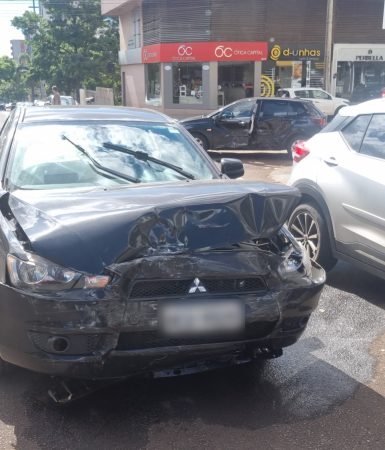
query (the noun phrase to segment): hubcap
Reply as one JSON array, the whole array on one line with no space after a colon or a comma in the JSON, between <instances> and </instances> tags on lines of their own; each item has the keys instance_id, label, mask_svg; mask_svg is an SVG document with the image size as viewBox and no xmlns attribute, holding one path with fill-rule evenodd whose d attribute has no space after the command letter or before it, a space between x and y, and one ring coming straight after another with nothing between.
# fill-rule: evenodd
<instances>
[{"instance_id":1,"label":"hubcap","mask_svg":"<svg viewBox=\"0 0 385 450\"><path fill-rule=\"evenodd\" d=\"M290 224L289 228L295 238L303 245L309 256L312 260L316 260L318 256L319 252L320 236L320 232L318 224L314 219L309 213L304 211L300 211L294 218Z\"/></svg>"}]
</instances>

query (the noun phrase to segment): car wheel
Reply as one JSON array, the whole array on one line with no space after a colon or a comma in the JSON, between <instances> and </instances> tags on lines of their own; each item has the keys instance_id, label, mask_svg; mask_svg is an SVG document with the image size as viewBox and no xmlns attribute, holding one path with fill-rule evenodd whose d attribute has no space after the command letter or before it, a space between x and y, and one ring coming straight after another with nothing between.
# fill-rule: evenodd
<instances>
[{"instance_id":1,"label":"car wheel","mask_svg":"<svg viewBox=\"0 0 385 450\"><path fill-rule=\"evenodd\" d=\"M344 106L340 106L335 110L334 114L335 115L331 117L335 117Z\"/></svg>"},{"instance_id":2,"label":"car wheel","mask_svg":"<svg viewBox=\"0 0 385 450\"><path fill-rule=\"evenodd\" d=\"M209 148L209 143L206 137L199 133L191 133L192 135L198 143L199 144L200 144L203 149L207 151Z\"/></svg>"},{"instance_id":3,"label":"car wheel","mask_svg":"<svg viewBox=\"0 0 385 450\"><path fill-rule=\"evenodd\" d=\"M320 264L327 271L331 270L335 265L337 261L332 254L329 234L324 217L316 207L310 204L303 203L298 206L291 215L288 222L288 228L295 238L303 245L309 256L312 260Z\"/></svg>"}]
</instances>

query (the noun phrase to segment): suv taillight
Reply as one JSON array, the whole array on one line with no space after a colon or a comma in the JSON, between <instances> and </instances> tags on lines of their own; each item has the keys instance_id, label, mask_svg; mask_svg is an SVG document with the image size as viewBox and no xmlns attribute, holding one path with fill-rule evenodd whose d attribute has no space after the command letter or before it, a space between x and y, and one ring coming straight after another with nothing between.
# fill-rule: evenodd
<instances>
[{"instance_id":1,"label":"suv taillight","mask_svg":"<svg viewBox=\"0 0 385 450\"><path fill-rule=\"evenodd\" d=\"M297 163L299 162L307 156L310 152L309 148L306 145L306 141L297 141L294 145L292 149L293 159L294 162Z\"/></svg>"},{"instance_id":2,"label":"suv taillight","mask_svg":"<svg viewBox=\"0 0 385 450\"><path fill-rule=\"evenodd\" d=\"M318 125L322 127L326 126L327 122L327 121L326 117L322 116L313 116L312 119L313 122Z\"/></svg>"},{"instance_id":3,"label":"suv taillight","mask_svg":"<svg viewBox=\"0 0 385 450\"><path fill-rule=\"evenodd\" d=\"M384 98L385 98L385 89L384 87L381 91L381 97Z\"/></svg>"}]
</instances>

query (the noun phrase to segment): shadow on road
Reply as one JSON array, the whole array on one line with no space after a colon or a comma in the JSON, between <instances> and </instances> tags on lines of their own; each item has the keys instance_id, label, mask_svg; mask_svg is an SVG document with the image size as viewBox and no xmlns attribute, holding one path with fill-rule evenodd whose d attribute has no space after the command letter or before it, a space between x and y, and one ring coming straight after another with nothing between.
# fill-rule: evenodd
<instances>
[{"instance_id":1,"label":"shadow on road","mask_svg":"<svg viewBox=\"0 0 385 450\"><path fill-rule=\"evenodd\" d=\"M337 289L351 293L381 308L385 309L385 280L382 279L363 271L351 264L341 261L339 261L334 269L328 273L327 280L327 284Z\"/></svg>"},{"instance_id":2,"label":"shadow on road","mask_svg":"<svg viewBox=\"0 0 385 450\"><path fill-rule=\"evenodd\" d=\"M13 376L0 383L0 420L13 428L17 441L14 449L133 449L155 448L209 449L304 448L295 444L298 438L307 449L322 438L329 446L316 448L337 448L336 444L342 435L346 448L355 448L353 435L346 434L342 423L351 424L359 419L361 425L365 422L366 432L373 433L373 427L382 428L385 418L385 399L362 385L359 393L363 400L352 410L347 410L339 421L330 418L327 432L317 424L317 417L327 414L333 407L342 403L359 387L357 382L335 367L311 354L323 345L317 338L306 338L299 342L294 351L290 349L282 359L267 362L264 366L241 367L186 377L158 380L132 380L110 387L68 407L59 409L46 401L47 378L14 368ZM286 428L285 440L281 441L282 435L268 430L279 425ZM305 428L298 425L306 420Z\"/></svg>"}]
</instances>

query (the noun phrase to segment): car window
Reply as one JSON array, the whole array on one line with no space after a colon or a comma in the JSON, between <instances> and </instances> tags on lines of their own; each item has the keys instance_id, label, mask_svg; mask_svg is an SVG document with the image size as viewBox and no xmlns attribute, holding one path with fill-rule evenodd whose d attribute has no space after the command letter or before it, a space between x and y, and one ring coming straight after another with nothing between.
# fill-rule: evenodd
<instances>
[{"instance_id":1,"label":"car window","mask_svg":"<svg viewBox=\"0 0 385 450\"><path fill-rule=\"evenodd\" d=\"M133 123L127 122L84 122L76 123L38 124L24 125L17 130L13 146L8 178L15 188L30 189L48 189L82 187L108 187L130 183L125 177L137 178L141 183L186 180L185 176L170 168L114 150L108 149L102 144L106 142L123 146L135 151L144 152L153 157L178 166L191 174L197 179L212 179L216 176L204 157L176 126L165 124ZM103 171L94 164L93 159L100 165L123 175L119 177ZM92 157L86 156L85 151ZM81 146L82 150L75 146Z\"/></svg>"},{"instance_id":2,"label":"car window","mask_svg":"<svg viewBox=\"0 0 385 450\"><path fill-rule=\"evenodd\" d=\"M310 92L310 96L313 98L317 99L321 99L330 100L331 98L326 92L319 90L311 90Z\"/></svg>"},{"instance_id":3,"label":"car window","mask_svg":"<svg viewBox=\"0 0 385 450\"><path fill-rule=\"evenodd\" d=\"M252 101L244 101L242 102L238 102L235 104L231 105L223 110L221 114L221 118L226 119L242 117L246 117L250 118L252 113L253 108L256 102Z\"/></svg>"},{"instance_id":4,"label":"car window","mask_svg":"<svg viewBox=\"0 0 385 450\"><path fill-rule=\"evenodd\" d=\"M309 91L310 90L298 90L294 91L295 96L301 98L309 98L311 97Z\"/></svg>"},{"instance_id":5,"label":"car window","mask_svg":"<svg viewBox=\"0 0 385 450\"><path fill-rule=\"evenodd\" d=\"M351 122L342 130L342 134L352 149L358 152L360 151L361 144L367 129L369 123L372 115L362 115L357 117Z\"/></svg>"},{"instance_id":6,"label":"car window","mask_svg":"<svg viewBox=\"0 0 385 450\"><path fill-rule=\"evenodd\" d=\"M261 110L260 117L267 119L275 117L286 117L288 114L288 102L286 101L276 100L272 100L270 101L263 101Z\"/></svg>"},{"instance_id":7,"label":"car window","mask_svg":"<svg viewBox=\"0 0 385 450\"><path fill-rule=\"evenodd\" d=\"M385 114L379 114L373 116L367 129L364 139L362 143L360 152L367 155L385 159Z\"/></svg>"},{"instance_id":8,"label":"car window","mask_svg":"<svg viewBox=\"0 0 385 450\"><path fill-rule=\"evenodd\" d=\"M301 102L297 102L293 101L293 102L288 103L288 116L296 116L306 114L307 111L306 110L304 106Z\"/></svg>"}]
</instances>

